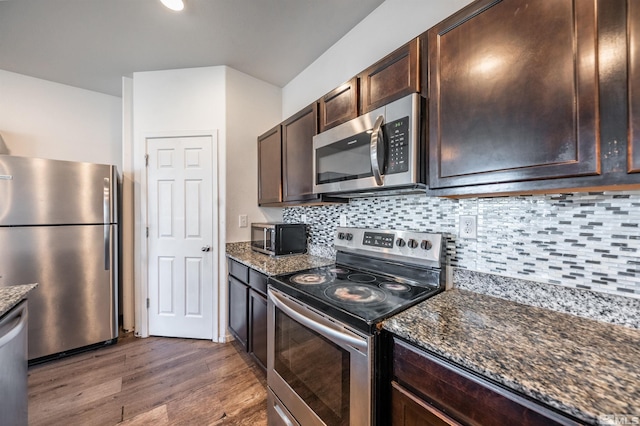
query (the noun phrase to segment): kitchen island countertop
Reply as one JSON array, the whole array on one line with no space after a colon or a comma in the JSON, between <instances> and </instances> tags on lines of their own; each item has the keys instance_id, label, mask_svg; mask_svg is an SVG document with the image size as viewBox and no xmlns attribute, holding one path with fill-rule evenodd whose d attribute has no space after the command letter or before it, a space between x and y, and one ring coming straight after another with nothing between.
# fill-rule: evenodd
<instances>
[{"instance_id":1,"label":"kitchen island countertop","mask_svg":"<svg viewBox=\"0 0 640 426\"><path fill-rule=\"evenodd\" d=\"M0 287L0 317L1 317L8 312L22 300L25 299L28 293L37 287L37 284L26 284L22 285L16 285L5 287Z\"/></svg>"},{"instance_id":2,"label":"kitchen island countertop","mask_svg":"<svg viewBox=\"0 0 640 426\"><path fill-rule=\"evenodd\" d=\"M334 260L305 254L276 257L270 256L252 251L249 242L241 242L237 243L226 243L226 252L227 256L251 268L270 276L294 272L307 269L329 265L334 263Z\"/></svg>"},{"instance_id":3,"label":"kitchen island countertop","mask_svg":"<svg viewBox=\"0 0 640 426\"><path fill-rule=\"evenodd\" d=\"M456 289L439 294L385 321L384 328L419 347L427 350L518 392L591 424L607 424L612 416L640 416L640 330L610 324L509 301L464 290Z\"/></svg>"}]
</instances>

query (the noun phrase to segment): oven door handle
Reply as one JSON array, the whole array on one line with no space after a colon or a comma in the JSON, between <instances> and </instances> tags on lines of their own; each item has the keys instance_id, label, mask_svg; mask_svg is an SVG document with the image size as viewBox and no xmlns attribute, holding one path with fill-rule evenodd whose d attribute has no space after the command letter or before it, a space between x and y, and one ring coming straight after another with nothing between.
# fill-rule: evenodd
<instances>
[{"instance_id":1,"label":"oven door handle","mask_svg":"<svg viewBox=\"0 0 640 426\"><path fill-rule=\"evenodd\" d=\"M310 318L301 312L304 308L290 301L269 290L268 295L270 299L276 307L296 321L312 330L322 334L336 343L343 345L348 345L366 354L368 345L365 339L338 326L329 323L323 324Z\"/></svg>"},{"instance_id":2,"label":"oven door handle","mask_svg":"<svg viewBox=\"0 0 640 426\"><path fill-rule=\"evenodd\" d=\"M384 122L384 115L379 115L376 120L372 132L370 142L370 158L373 175L378 186L383 186L383 177L380 162L381 158L384 162L385 156L384 135L382 130L382 126Z\"/></svg>"}]
</instances>

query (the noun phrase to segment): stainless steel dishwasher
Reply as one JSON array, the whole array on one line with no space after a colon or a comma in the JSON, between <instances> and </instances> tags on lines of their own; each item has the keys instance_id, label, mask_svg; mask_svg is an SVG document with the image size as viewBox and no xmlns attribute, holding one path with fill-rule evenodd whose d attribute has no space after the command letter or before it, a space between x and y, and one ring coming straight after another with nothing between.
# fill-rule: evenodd
<instances>
[{"instance_id":1,"label":"stainless steel dishwasher","mask_svg":"<svg viewBox=\"0 0 640 426\"><path fill-rule=\"evenodd\" d=\"M27 302L26 299L0 318L0 411L2 415L1 424L9 426L26 426L28 421L27 356Z\"/></svg>"}]
</instances>

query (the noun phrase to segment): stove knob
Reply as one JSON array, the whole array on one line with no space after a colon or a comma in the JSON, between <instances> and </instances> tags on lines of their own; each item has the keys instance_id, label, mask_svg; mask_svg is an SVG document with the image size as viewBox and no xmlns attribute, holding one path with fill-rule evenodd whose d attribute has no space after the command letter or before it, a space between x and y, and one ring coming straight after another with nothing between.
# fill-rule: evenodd
<instances>
[{"instance_id":1,"label":"stove knob","mask_svg":"<svg viewBox=\"0 0 640 426\"><path fill-rule=\"evenodd\" d=\"M396 241L396 245L399 247L404 247L406 244L405 240L401 238L398 238Z\"/></svg>"},{"instance_id":2,"label":"stove knob","mask_svg":"<svg viewBox=\"0 0 640 426\"><path fill-rule=\"evenodd\" d=\"M418 242L417 241L413 239L409 239L407 244L408 244L409 247L413 249L417 247L418 246Z\"/></svg>"},{"instance_id":3,"label":"stove knob","mask_svg":"<svg viewBox=\"0 0 640 426\"><path fill-rule=\"evenodd\" d=\"M422 240L421 245L420 245L422 249L426 250L430 250L432 246L432 243L428 240Z\"/></svg>"},{"instance_id":4,"label":"stove knob","mask_svg":"<svg viewBox=\"0 0 640 426\"><path fill-rule=\"evenodd\" d=\"M345 234L343 232L339 232L338 235L338 239L342 240L345 239Z\"/></svg>"},{"instance_id":5,"label":"stove knob","mask_svg":"<svg viewBox=\"0 0 640 426\"><path fill-rule=\"evenodd\" d=\"M353 235L351 233L347 233L346 235L346 239L347 241L351 241L353 239Z\"/></svg>"}]
</instances>

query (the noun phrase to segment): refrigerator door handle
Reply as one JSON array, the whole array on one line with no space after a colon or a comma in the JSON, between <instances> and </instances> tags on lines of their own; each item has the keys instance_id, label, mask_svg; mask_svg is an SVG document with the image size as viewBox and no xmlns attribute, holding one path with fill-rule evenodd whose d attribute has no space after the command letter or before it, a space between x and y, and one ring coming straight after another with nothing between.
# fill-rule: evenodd
<instances>
[{"instance_id":1,"label":"refrigerator door handle","mask_svg":"<svg viewBox=\"0 0 640 426\"><path fill-rule=\"evenodd\" d=\"M103 215L105 224L111 223L111 217L110 200L111 196L110 192L111 192L110 178L104 178L103 185Z\"/></svg>"},{"instance_id":2,"label":"refrigerator door handle","mask_svg":"<svg viewBox=\"0 0 640 426\"><path fill-rule=\"evenodd\" d=\"M105 266L105 270L110 270L111 266L111 229L112 227L108 224L104 224L104 246Z\"/></svg>"}]
</instances>

